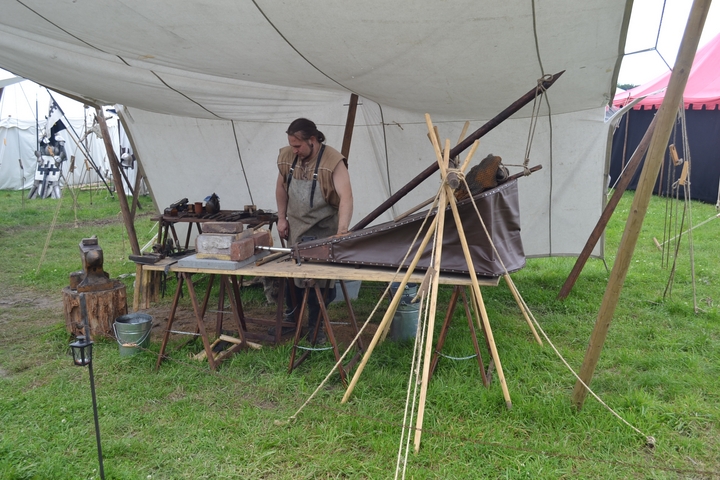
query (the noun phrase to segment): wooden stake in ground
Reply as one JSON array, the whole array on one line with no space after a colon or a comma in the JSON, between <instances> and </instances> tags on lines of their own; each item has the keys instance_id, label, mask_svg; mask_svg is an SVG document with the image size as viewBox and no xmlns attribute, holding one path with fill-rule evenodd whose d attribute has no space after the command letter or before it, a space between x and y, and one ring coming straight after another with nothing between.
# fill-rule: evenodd
<instances>
[{"instance_id":1,"label":"wooden stake in ground","mask_svg":"<svg viewBox=\"0 0 720 480\"><path fill-rule=\"evenodd\" d=\"M682 97L691 69L704 23L712 0L694 0L676 61L663 102L657 114L658 119L656 129L649 146L648 153L630 211L618 252L579 375L580 379L575 385L572 396L572 402L577 409L581 409L587 394L586 385L590 383L608 332L612 319L649 203L653 188L659 172L677 112L682 103Z\"/></svg>"}]
</instances>

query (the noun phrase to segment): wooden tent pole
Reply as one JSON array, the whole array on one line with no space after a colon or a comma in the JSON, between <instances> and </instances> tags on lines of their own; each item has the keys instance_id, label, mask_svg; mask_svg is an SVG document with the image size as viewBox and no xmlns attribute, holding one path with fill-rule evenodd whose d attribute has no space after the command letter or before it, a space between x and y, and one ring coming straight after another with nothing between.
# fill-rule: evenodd
<instances>
[{"instance_id":1,"label":"wooden tent pole","mask_svg":"<svg viewBox=\"0 0 720 480\"><path fill-rule=\"evenodd\" d=\"M142 209L142 207L139 203L139 192L140 184L142 177L139 168L139 164L137 165L136 178L134 183L133 194L133 199L130 211L130 217L134 219L136 214L136 211L138 207Z\"/></svg>"},{"instance_id":2,"label":"wooden tent pole","mask_svg":"<svg viewBox=\"0 0 720 480\"><path fill-rule=\"evenodd\" d=\"M355 121L356 113L358 102L358 95L352 92L350 99L342 146L341 149L341 153L345 159L349 161L348 159Z\"/></svg>"},{"instance_id":3,"label":"wooden tent pole","mask_svg":"<svg viewBox=\"0 0 720 480\"><path fill-rule=\"evenodd\" d=\"M561 289L557 297L560 300L565 299L569 294L592 252L595 246L599 240L624 193L635 174L638 167L647 150L655 128L657 116L655 116L645 133L639 144L627 164L627 167L623 173L610 200L604 209L594 229L591 233L573 268Z\"/></svg>"},{"instance_id":4,"label":"wooden tent pole","mask_svg":"<svg viewBox=\"0 0 720 480\"><path fill-rule=\"evenodd\" d=\"M433 271L430 280L431 289L425 343L425 350L423 356L423 364L414 438L414 448L417 453L420 445L428 385L433 344L435 318L437 307L437 302L439 283L439 276L443 246L444 222L448 199L447 188L444 184L441 188L439 204L436 216L438 220L435 242L435 249L433 259ZM444 174L449 157L450 143L448 139L445 145L444 156L437 159ZM433 142L437 152L437 140L435 136Z\"/></svg>"},{"instance_id":5,"label":"wooden tent pole","mask_svg":"<svg viewBox=\"0 0 720 480\"><path fill-rule=\"evenodd\" d=\"M582 408L587 392L585 385L589 385L599 358L619 297L650 200L654 184L657 178L678 109L681 105L684 90L689 76L701 33L711 4L711 0L694 0L677 57L663 102L657 114L658 119L656 129L649 146L647 158L644 165L615 261L579 375L580 379L575 385L572 396L572 402L578 410Z\"/></svg>"},{"instance_id":6,"label":"wooden tent pole","mask_svg":"<svg viewBox=\"0 0 720 480\"><path fill-rule=\"evenodd\" d=\"M113 180L120 205L131 248L134 255L140 255L141 253L134 225L134 220L131 214L130 210L124 190L121 174L119 170L119 163L114 151L110 138L109 130L105 119L100 109L96 107L96 114L103 136L103 140L107 153L109 162L113 175Z\"/></svg>"}]
</instances>

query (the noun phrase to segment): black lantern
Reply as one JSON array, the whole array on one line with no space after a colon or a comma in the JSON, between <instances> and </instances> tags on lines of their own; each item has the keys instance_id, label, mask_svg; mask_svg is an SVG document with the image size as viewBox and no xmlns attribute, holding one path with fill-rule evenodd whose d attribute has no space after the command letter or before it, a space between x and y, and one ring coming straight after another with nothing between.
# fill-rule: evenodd
<instances>
[{"instance_id":1,"label":"black lantern","mask_svg":"<svg viewBox=\"0 0 720 480\"><path fill-rule=\"evenodd\" d=\"M92 350L93 342L87 340L85 336L77 336L75 342L71 343L70 345L72 352L74 364L78 366L86 366L91 364L92 360Z\"/></svg>"}]
</instances>

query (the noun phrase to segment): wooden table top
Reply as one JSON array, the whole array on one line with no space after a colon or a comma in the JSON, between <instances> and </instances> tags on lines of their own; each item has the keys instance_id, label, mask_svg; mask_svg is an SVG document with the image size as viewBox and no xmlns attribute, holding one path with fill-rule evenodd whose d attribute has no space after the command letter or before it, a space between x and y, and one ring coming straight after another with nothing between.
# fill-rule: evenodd
<instances>
[{"instance_id":1,"label":"wooden table top","mask_svg":"<svg viewBox=\"0 0 720 480\"><path fill-rule=\"evenodd\" d=\"M222 269L182 267L177 264L178 258L165 258L154 264L143 265L143 270L154 271L178 272L229 275L258 276L315 279L332 279L348 281L355 280L390 282L400 282L405 274L405 268L397 273L395 269L376 267L347 265L331 263L316 263L306 262L298 264L287 256L259 265L253 263L234 270ZM470 275L441 273L439 279L440 284L459 285L472 285ZM499 277L478 277L479 286L497 286L499 282ZM415 270L408 281L414 283L421 283L426 273L424 270Z\"/></svg>"}]
</instances>

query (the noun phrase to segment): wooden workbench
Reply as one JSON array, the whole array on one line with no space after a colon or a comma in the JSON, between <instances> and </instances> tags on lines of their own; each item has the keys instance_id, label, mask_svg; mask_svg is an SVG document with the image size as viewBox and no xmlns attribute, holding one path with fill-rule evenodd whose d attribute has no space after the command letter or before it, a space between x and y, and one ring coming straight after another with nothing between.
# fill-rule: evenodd
<instances>
[{"instance_id":1,"label":"wooden workbench","mask_svg":"<svg viewBox=\"0 0 720 480\"><path fill-rule=\"evenodd\" d=\"M217 365L213 358L211 345L204 326L204 317L209 296L209 289L202 303L198 302L191 278L192 274L209 274L211 279L209 288L212 288L212 280L216 275L220 277L221 284L231 300L231 312L240 336L239 348L245 344L246 326L237 281L237 276L263 276L285 279L334 279L344 281L358 280L363 281L393 282L402 280L404 273L387 268L345 265L329 263L297 263L288 256L280 258L258 265L254 263L235 269L197 268L177 265L179 258L166 258L154 264L140 265L141 277L147 277L149 272L178 273L179 280L157 363L157 368L163 359L183 283L186 284L193 303L197 324L211 368L215 369ZM460 286L472 285L469 275L443 273L439 276L441 284ZM279 300L276 315L276 337L268 340L279 342L281 329L285 324L282 320L283 302ZM481 286L498 286L499 277L479 277L478 281ZM408 282L421 283L425 275L424 271L416 271L410 277ZM148 283L136 278L135 295L140 295L142 286ZM295 340L297 344L299 327Z\"/></svg>"},{"instance_id":2,"label":"wooden workbench","mask_svg":"<svg viewBox=\"0 0 720 480\"><path fill-rule=\"evenodd\" d=\"M349 281L356 280L387 282L400 281L404 275L405 269L397 273L395 269L378 267L345 265L332 263L307 263L297 264L288 256L260 265L252 264L234 270L203 268L181 267L177 265L178 258L165 258L154 264L142 265L143 271L158 271L253 276L263 276L279 278L320 279L333 279ZM470 275L441 273L439 279L441 284L467 286L471 285ZM499 282L499 277L478 277L479 286L497 286ZM424 271L417 270L410 276L409 283L421 283L425 275ZM136 282L136 289L140 282Z\"/></svg>"}]
</instances>

